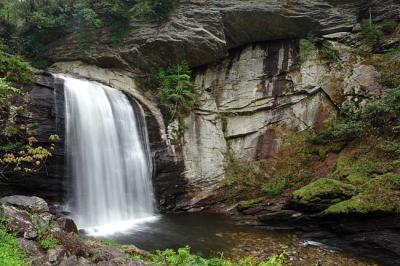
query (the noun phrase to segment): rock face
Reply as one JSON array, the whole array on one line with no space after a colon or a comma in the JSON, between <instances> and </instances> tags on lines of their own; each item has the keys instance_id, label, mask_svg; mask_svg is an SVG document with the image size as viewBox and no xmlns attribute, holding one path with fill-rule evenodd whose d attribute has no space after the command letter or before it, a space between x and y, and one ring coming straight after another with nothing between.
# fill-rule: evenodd
<instances>
[{"instance_id":1,"label":"rock face","mask_svg":"<svg viewBox=\"0 0 400 266\"><path fill-rule=\"evenodd\" d=\"M162 25L141 21L133 20L129 27L129 31L121 44L117 47L113 44L109 33L105 32L99 33L94 43L85 42L84 36L80 36L75 39L70 37L54 44L49 51L49 56L53 62L80 60L103 67L109 67L131 70L139 69L146 70L179 62L184 59L188 61L191 66L198 66L208 64L224 57L230 49L253 43L262 41L303 37L310 33L317 35L351 30L357 22L360 17L367 17L369 7L371 5L374 19L381 19L389 17L399 17L398 11L400 4L394 0L377 1L373 0L343 0L339 1L329 0L289 0L285 1L275 0L253 0L249 1L233 0L213 0L209 1L195 0L181 0L168 21ZM84 52L80 48L83 44L88 47Z\"/></svg>"},{"instance_id":2,"label":"rock face","mask_svg":"<svg viewBox=\"0 0 400 266\"><path fill-rule=\"evenodd\" d=\"M32 195L43 197L52 202L61 202L63 197L68 193L68 174L64 166L64 147L63 143L64 137L64 102L63 91L60 87L60 84L56 84L51 76L39 74L34 85L24 86L20 86L21 90L26 94L23 98L19 96L11 101L23 107L21 111L17 112L9 118L9 122L12 122L12 127L18 128L22 127L29 127L32 135L38 140L37 146L49 147L52 143L48 137L52 135L57 135L61 138L56 144L51 157L47 159L45 167L41 167L37 172L29 174L19 173L8 173L2 177L0 184L0 196L5 196L17 194ZM0 141L2 141L6 134L1 129L0 136ZM5 142L9 142L6 138Z\"/></svg>"}]
</instances>

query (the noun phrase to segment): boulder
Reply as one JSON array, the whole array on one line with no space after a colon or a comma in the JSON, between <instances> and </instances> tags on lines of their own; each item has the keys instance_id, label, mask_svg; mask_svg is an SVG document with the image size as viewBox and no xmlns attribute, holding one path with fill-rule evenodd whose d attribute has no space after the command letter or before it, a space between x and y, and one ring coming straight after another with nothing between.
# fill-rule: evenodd
<instances>
[{"instance_id":1,"label":"boulder","mask_svg":"<svg viewBox=\"0 0 400 266\"><path fill-rule=\"evenodd\" d=\"M78 233L78 229L76 224L75 223L71 218L65 217L61 217L57 219L56 222L60 228L62 230L68 233Z\"/></svg>"},{"instance_id":2,"label":"boulder","mask_svg":"<svg viewBox=\"0 0 400 266\"><path fill-rule=\"evenodd\" d=\"M41 199L42 198L31 196L32 197L27 196L15 195L13 196L4 197L0 199L0 203L4 203L15 206L19 208L24 209L30 212L41 213L50 211L48 205L45 200Z\"/></svg>"},{"instance_id":3,"label":"boulder","mask_svg":"<svg viewBox=\"0 0 400 266\"><path fill-rule=\"evenodd\" d=\"M77 236L72 233L67 233L63 231L58 231L53 233L53 236L58 242L61 246L65 247L67 255L88 256L93 253L89 246L88 246L82 241L77 238Z\"/></svg>"},{"instance_id":4,"label":"boulder","mask_svg":"<svg viewBox=\"0 0 400 266\"><path fill-rule=\"evenodd\" d=\"M58 246L57 248L49 250L47 255L48 259L49 262L53 265L59 265L64 258L66 254L66 250L62 246Z\"/></svg>"},{"instance_id":5,"label":"boulder","mask_svg":"<svg viewBox=\"0 0 400 266\"><path fill-rule=\"evenodd\" d=\"M8 228L19 237L23 237L26 239L35 239L38 235L37 231L30 215L28 212L6 204L0 204L0 215L5 218L7 224L7 228Z\"/></svg>"}]
</instances>

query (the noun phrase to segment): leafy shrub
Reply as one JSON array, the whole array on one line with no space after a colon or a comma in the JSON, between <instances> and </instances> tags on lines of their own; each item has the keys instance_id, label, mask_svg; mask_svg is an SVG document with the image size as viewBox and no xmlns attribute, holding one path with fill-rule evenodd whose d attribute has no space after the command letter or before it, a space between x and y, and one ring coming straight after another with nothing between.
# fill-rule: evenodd
<instances>
[{"instance_id":1,"label":"leafy shrub","mask_svg":"<svg viewBox=\"0 0 400 266\"><path fill-rule=\"evenodd\" d=\"M44 250L48 250L56 248L58 244L58 240L53 237L54 236L48 235L44 237L40 241L40 245Z\"/></svg>"},{"instance_id":2,"label":"leafy shrub","mask_svg":"<svg viewBox=\"0 0 400 266\"><path fill-rule=\"evenodd\" d=\"M281 194L289 185L289 183L287 179L283 178L272 178L266 182L262 187L262 191L267 194L271 196L275 196Z\"/></svg>"},{"instance_id":3,"label":"leafy shrub","mask_svg":"<svg viewBox=\"0 0 400 266\"><path fill-rule=\"evenodd\" d=\"M23 93L20 90L8 85L4 78L0 78L0 104L4 104L8 106L9 102L7 99L8 95L12 94L14 93L19 94Z\"/></svg>"},{"instance_id":4,"label":"leafy shrub","mask_svg":"<svg viewBox=\"0 0 400 266\"><path fill-rule=\"evenodd\" d=\"M193 85L191 79L191 72L187 63L184 62L168 69L162 69L152 77L153 86L157 88L157 97L159 101L167 110L172 120L181 118L189 113L190 111L199 106L200 98Z\"/></svg>"},{"instance_id":5,"label":"leafy shrub","mask_svg":"<svg viewBox=\"0 0 400 266\"><path fill-rule=\"evenodd\" d=\"M361 33L363 37L369 40L376 41L377 41L382 37L383 33L375 24L371 23L368 21L364 21L361 25Z\"/></svg>"},{"instance_id":6,"label":"leafy shrub","mask_svg":"<svg viewBox=\"0 0 400 266\"><path fill-rule=\"evenodd\" d=\"M201 257L197 255L192 254L189 247L183 247L185 248L180 248L176 251L169 249L162 251L157 251L156 254L152 258L152 263L157 266L283 266L285 262L286 254L285 252L279 255L269 257L268 260L259 262L254 259L255 258L248 257L235 261L224 259L222 255L220 258L214 258L206 259Z\"/></svg>"},{"instance_id":7,"label":"leafy shrub","mask_svg":"<svg viewBox=\"0 0 400 266\"><path fill-rule=\"evenodd\" d=\"M324 131L310 138L310 142L317 144L326 144L332 141L349 141L354 139L358 137L362 134L363 129L361 124L356 122L347 122L343 123L335 124L330 127Z\"/></svg>"},{"instance_id":8,"label":"leafy shrub","mask_svg":"<svg viewBox=\"0 0 400 266\"><path fill-rule=\"evenodd\" d=\"M400 144L392 141L387 143L383 146L383 151L384 151L386 155L392 158L396 158L396 157L400 156Z\"/></svg>"},{"instance_id":9,"label":"leafy shrub","mask_svg":"<svg viewBox=\"0 0 400 266\"><path fill-rule=\"evenodd\" d=\"M314 143L321 144L325 144L331 141L349 141L360 137L367 132L375 132L394 133L400 130L400 88L389 89L386 94L381 98L370 100L364 107L355 105L354 103L347 101L342 104L341 119L339 123L333 125L326 130L309 139Z\"/></svg>"},{"instance_id":10,"label":"leafy shrub","mask_svg":"<svg viewBox=\"0 0 400 266\"><path fill-rule=\"evenodd\" d=\"M139 0L135 7L135 13L134 13L136 17L154 19L160 21L166 20L177 1L171 0Z\"/></svg>"},{"instance_id":11,"label":"leafy shrub","mask_svg":"<svg viewBox=\"0 0 400 266\"><path fill-rule=\"evenodd\" d=\"M13 55L0 51L0 78L4 78L1 82L7 81L12 82L16 82L26 84L32 83L33 76L30 65L18 56Z\"/></svg>"}]
</instances>

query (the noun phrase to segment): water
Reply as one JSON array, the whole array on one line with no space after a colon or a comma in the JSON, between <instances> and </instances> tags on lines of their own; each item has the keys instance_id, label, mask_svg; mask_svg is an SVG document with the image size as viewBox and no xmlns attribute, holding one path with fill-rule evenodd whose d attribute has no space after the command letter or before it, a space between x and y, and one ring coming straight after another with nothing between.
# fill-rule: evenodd
<instances>
[{"instance_id":1,"label":"water","mask_svg":"<svg viewBox=\"0 0 400 266\"><path fill-rule=\"evenodd\" d=\"M71 77L64 75L56 75L64 80L65 94L66 146L68 157L68 166L72 173L74 184L72 215L77 222L79 228L84 229L92 235L108 235L120 231L126 230L136 224L147 222L155 219L152 182L152 166L149 153L147 135L145 123L140 123L137 119L143 119L143 110L135 114L130 102L122 92L96 82ZM143 124L144 128L139 127Z\"/></svg>"},{"instance_id":2,"label":"water","mask_svg":"<svg viewBox=\"0 0 400 266\"><path fill-rule=\"evenodd\" d=\"M162 250L169 248L175 249L189 245L193 254L200 254L206 257L220 257L222 253L225 258L235 258L249 256L254 256L260 259L266 259L270 256L279 254L284 250L291 254L290 265L315 265L319 261L321 265L365 265L376 265L370 261L340 251L336 251L325 245L304 239L299 235L285 231L274 231L261 227L238 225L231 217L219 214L205 213L184 213L180 214L167 214L160 216L158 220L153 223L138 225L122 233L117 233L111 236L105 237L105 239L111 239L121 244L133 244L138 247L149 251Z\"/></svg>"}]
</instances>

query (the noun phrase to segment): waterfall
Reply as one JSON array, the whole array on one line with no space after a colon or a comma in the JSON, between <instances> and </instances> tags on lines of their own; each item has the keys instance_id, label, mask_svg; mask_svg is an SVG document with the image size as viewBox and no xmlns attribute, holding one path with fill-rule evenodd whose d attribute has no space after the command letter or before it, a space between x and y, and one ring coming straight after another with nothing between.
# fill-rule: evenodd
<instances>
[{"instance_id":1,"label":"waterfall","mask_svg":"<svg viewBox=\"0 0 400 266\"><path fill-rule=\"evenodd\" d=\"M67 164L73 176L73 218L77 221L78 227L84 229L92 235L105 235L125 230L138 223L154 219L153 189L151 180L152 174L152 163L150 159L146 123L138 123L144 119L143 110L135 113L130 102L122 92L96 82L71 77L66 75L59 74L55 76L64 81L65 94L66 148L68 156Z\"/></svg>"}]
</instances>

